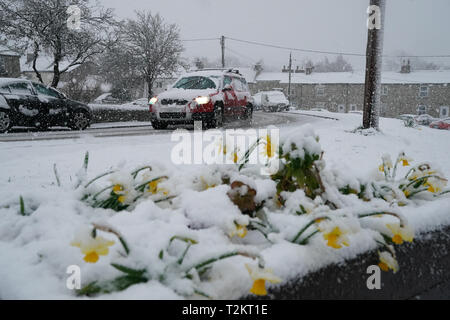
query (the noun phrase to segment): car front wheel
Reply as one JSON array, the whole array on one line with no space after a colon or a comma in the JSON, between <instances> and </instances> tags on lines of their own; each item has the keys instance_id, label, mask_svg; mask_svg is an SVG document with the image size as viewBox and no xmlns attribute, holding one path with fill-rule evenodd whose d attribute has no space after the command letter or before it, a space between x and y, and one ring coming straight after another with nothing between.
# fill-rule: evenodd
<instances>
[{"instance_id":1,"label":"car front wheel","mask_svg":"<svg viewBox=\"0 0 450 320\"><path fill-rule=\"evenodd\" d=\"M218 106L218 107L215 108L214 113L214 117L212 123L212 127L215 128L219 128L223 126L224 119L223 110L222 108Z\"/></svg>"},{"instance_id":2,"label":"car front wheel","mask_svg":"<svg viewBox=\"0 0 450 320\"><path fill-rule=\"evenodd\" d=\"M9 115L10 114L5 111L0 111L0 133L2 133L7 132L10 128L12 124L11 119Z\"/></svg>"},{"instance_id":3,"label":"car front wheel","mask_svg":"<svg viewBox=\"0 0 450 320\"><path fill-rule=\"evenodd\" d=\"M87 112L79 110L74 113L72 117L72 122L70 128L74 130L80 130L78 131L85 130L90 124L90 118Z\"/></svg>"}]
</instances>

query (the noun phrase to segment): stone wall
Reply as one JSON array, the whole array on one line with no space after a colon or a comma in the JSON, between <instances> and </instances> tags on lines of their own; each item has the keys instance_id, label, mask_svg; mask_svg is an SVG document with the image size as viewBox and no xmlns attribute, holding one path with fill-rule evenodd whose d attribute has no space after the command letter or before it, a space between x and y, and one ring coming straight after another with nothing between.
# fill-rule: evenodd
<instances>
[{"instance_id":1,"label":"stone wall","mask_svg":"<svg viewBox=\"0 0 450 320\"><path fill-rule=\"evenodd\" d=\"M367 285L367 280L371 274L366 273L368 266L378 264L378 251L369 252L349 261L341 265L330 265L318 271L268 291L269 295L260 299L383 299L450 299L450 275L449 271L450 263L450 226L439 230L419 235L412 243L407 243L396 247L397 258L400 268L397 273L387 272L381 272L381 290L368 290ZM245 299L259 299L253 296L249 296Z\"/></svg>"}]
</instances>

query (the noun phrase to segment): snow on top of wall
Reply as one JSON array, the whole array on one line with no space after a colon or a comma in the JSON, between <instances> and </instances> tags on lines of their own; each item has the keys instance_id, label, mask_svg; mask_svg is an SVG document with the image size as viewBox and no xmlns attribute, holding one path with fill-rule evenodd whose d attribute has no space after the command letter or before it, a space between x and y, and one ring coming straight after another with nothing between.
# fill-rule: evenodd
<instances>
[{"instance_id":1,"label":"snow on top of wall","mask_svg":"<svg viewBox=\"0 0 450 320\"><path fill-rule=\"evenodd\" d=\"M39 56L36 62L36 67L39 72L53 72L53 58L52 58L48 56ZM27 62L27 57L23 55L20 59L20 64L22 73L23 72L34 72L33 65L33 61ZM59 69L62 70L69 66L71 62L65 61L61 61L59 65ZM71 71L80 66L78 65L70 67L68 71Z\"/></svg>"},{"instance_id":2,"label":"snow on top of wall","mask_svg":"<svg viewBox=\"0 0 450 320\"><path fill-rule=\"evenodd\" d=\"M382 72L382 83L389 84L411 84L432 83L437 84L450 83L450 70L428 70L424 71L414 71L410 73L388 72ZM308 75L301 73L291 73L291 83L320 84L361 84L365 83L365 75L364 71L358 71L356 72L337 72L315 73ZM289 74L280 72L262 72L256 79L256 81L278 81L282 84L285 84L289 82Z\"/></svg>"}]
</instances>

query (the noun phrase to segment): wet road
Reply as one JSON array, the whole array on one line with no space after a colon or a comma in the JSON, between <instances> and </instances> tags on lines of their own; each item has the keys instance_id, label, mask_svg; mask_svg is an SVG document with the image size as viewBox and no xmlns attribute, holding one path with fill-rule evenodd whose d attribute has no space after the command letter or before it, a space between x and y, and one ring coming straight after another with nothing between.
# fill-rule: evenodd
<instances>
[{"instance_id":1,"label":"wet road","mask_svg":"<svg viewBox=\"0 0 450 320\"><path fill-rule=\"evenodd\" d=\"M99 138L104 137L127 136L166 134L171 132L175 127L171 127L167 130L154 130L149 122L148 124L142 122L136 123L128 122L130 123L116 123L110 124L106 123L98 124L93 124L92 127L84 131L73 131L63 128L52 128L50 131L40 132L35 129L21 128L17 128L8 133L0 134L0 142L29 141L68 139L76 139L89 136ZM270 125L279 126L310 123L318 120L317 118L291 113L271 113L255 112L252 125L249 127L258 128L262 128ZM237 121L225 123L224 129L239 128L249 128L248 124Z\"/></svg>"}]
</instances>

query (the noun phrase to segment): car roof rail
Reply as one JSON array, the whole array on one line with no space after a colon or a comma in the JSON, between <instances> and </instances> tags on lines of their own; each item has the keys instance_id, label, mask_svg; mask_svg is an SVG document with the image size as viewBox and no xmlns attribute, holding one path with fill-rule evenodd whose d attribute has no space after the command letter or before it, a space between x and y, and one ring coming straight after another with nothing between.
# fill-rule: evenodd
<instances>
[{"instance_id":1,"label":"car roof rail","mask_svg":"<svg viewBox=\"0 0 450 320\"><path fill-rule=\"evenodd\" d=\"M238 69L231 68L229 69L228 69L224 72L229 73L233 73L239 75L243 76L242 75Z\"/></svg>"}]
</instances>

